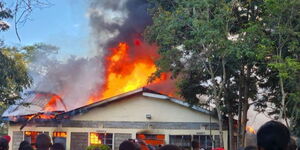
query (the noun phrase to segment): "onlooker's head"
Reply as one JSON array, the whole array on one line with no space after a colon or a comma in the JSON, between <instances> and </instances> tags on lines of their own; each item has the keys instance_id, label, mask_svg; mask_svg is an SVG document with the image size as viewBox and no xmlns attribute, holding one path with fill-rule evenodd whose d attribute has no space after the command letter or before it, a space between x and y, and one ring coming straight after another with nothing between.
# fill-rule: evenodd
<instances>
[{"instance_id":1,"label":"onlooker's head","mask_svg":"<svg viewBox=\"0 0 300 150\"><path fill-rule=\"evenodd\" d=\"M243 149L245 150L256 150L258 149L254 146L248 146Z\"/></svg>"},{"instance_id":2,"label":"onlooker's head","mask_svg":"<svg viewBox=\"0 0 300 150\"><path fill-rule=\"evenodd\" d=\"M65 148L63 144L60 143L56 143L51 146L51 150L65 150Z\"/></svg>"},{"instance_id":3,"label":"onlooker's head","mask_svg":"<svg viewBox=\"0 0 300 150\"><path fill-rule=\"evenodd\" d=\"M180 150L180 148L175 145L173 145L169 144L164 146L160 148L158 149L160 150Z\"/></svg>"},{"instance_id":4,"label":"onlooker's head","mask_svg":"<svg viewBox=\"0 0 300 150\"><path fill-rule=\"evenodd\" d=\"M191 144L193 149L199 149L200 147L200 145L198 141L192 141L192 143Z\"/></svg>"},{"instance_id":5,"label":"onlooker's head","mask_svg":"<svg viewBox=\"0 0 300 150\"><path fill-rule=\"evenodd\" d=\"M296 141L292 138L291 138L288 146L288 150L297 150L297 146Z\"/></svg>"},{"instance_id":6,"label":"onlooker's head","mask_svg":"<svg viewBox=\"0 0 300 150\"><path fill-rule=\"evenodd\" d=\"M136 147L138 146L134 145L136 144L127 140L126 140L122 142L119 147L119 150L137 150L140 149Z\"/></svg>"},{"instance_id":7,"label":"onlooker's head","mask_svg":"<svg viewBox=\"0 0 300 150\"><path fill-rule=\"evenodd\" d=\"M257 133L257 142L258 150L287 150L290 139L290 133L287 127L283 124L279 122L275 121L270 121L261 126Z\"/></svg>"},{"instance_id":8,"label":"onlooker's head","mask_svg":"<svg viewBox=\"0 0 300 150\"><path fill-rule=\"evenodd\" d=\"M9 146L8 148L8 143L7 139L3 138L0 138L0 150L8 150Z\"/></svg>"},{"instance_id":9,"label":"onlooker's head","mask_svg":"<svg viewBox=\"0 0 300 150\"><path fill-rule=\"evenodd\" d=\"M151 145L147 145L147 148L150 150L156 150L156 148L155 147Z\"/></svg>"},{"instance_id":10,"label":"onlooker's head","mask_svg":"<svg viewBox=\"0 0 300 150\"><path fill-rule=\"evenodd\" d=\"M31 144L27 141L22 141L19 146L19 149L17 150L23 150L24 147L28 145L29 145Z\"/></svg>"},{"instance_id":11,"label":"onlooker's head","mask_svg":"<svg viewBox=\"0 0 300 150\"><path fill-rule=\"evenodd\" d=\"M51 146L51 140L49 136L45 134L39 134L37 137L36 144L37 150L49 150L49 149Z\"/></svg>"},{"instance_id":12,"label":"onlooker's head","mask_svg":"<svg viewBox=\"0 0 300 150\"><path fill-rule=\"evenodd\" d=\"M11 137L8 135L4 135L6 136L1 137L7 140L8 142L8 144L11 140Z\"/></svg>"},{"instance_id":13,"label":"onlooker's head","mask_svg":"<svg viewBox=\"0 0 300 150\"><path fill-rule=\"evenodd\" d=\"M26 145L20 150L34 150L32 146L30 145Z\"/></svg>"}]
</instances>

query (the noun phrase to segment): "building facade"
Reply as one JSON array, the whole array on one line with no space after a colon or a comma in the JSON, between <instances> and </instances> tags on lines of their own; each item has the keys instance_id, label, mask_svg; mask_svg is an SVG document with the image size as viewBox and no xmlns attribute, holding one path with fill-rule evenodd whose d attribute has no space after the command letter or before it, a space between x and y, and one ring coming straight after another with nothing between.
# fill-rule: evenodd
<instances>
[{"instance_id":1,"label":"building facade","mask_svg":"<svg viewBox=\"0 0 300 150\"><path fill-rule=\"evenodd\" d=\"M169 144L174 144L189 149L192 140L198 140L201 146L207 149L220 146L220 139L218 129L217 119L213 117L211 112L199 107L191 107L186 103L180 100L176 99L160 94L143 89L136 90L114 97L69 111L59 114L53 119L45 121L33 120L26 123L10 121L9 126L9 134L12 138L12 142L10 142L10 150L17 150L21 141L26 140L34 144L38 134L43 133L49 134L53 141L63 143L67 150L85 150L87 146L95 144L104 144L109 145L112 149L117 150L121 142L128 139L142 139L147 143L152 145ZM224 147L227 147L227 139L228 132L224 129Z\"/></svg>"}]
</instances>

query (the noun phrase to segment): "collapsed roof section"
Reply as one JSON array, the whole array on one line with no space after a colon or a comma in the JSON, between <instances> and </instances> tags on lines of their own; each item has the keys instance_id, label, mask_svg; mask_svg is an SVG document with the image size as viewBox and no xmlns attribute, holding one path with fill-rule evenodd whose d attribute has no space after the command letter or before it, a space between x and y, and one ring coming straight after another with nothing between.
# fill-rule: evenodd
<instances>
[{"instance_id":1,"label":"collapsed roof section","mask_svg":"<svg viewBox=\"0 0 300 150\"><path fill-rule=\"evenodd\" d=\"M58 95L51 93L33 91L32 92L26 93L23 98L16 101L16 104L9 106L7 110L2 114L2 117L13 117L22 116L33 115L42 113L55 112L63 112L67 111L67 109L63 101Z\"/></svg>"}]
</instances>

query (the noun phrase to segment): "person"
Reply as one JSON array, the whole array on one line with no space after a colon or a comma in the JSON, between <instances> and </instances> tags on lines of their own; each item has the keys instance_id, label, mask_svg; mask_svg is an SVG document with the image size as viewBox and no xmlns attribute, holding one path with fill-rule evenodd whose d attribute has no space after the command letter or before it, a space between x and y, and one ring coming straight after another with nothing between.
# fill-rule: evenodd
<instances>
[{"instance_id":1,"label":"person","mask_svg":"<svg viewBox=\"0 0 300 150\"><path fill-rule=\"evenodd\" d=\"M169 144L164 146L160 148L158 149L160 150L180 150L180 148L175 145L173 145Z\"/></svg>"},{"instance_id":2,"label":"person","mask_svg":"<svg viewBox=\"0 0 300 150\"><path fill-rule=\"evenodd\" d=\"M36 142L36 146L37 150L49 150L49 149L51 146L51 140L49 136L45 134L39 134L37 137Z\"/></svg>"},{"instance_id":3,"label":"person","mask_svg":"<svg viewBox=\"0 0 300 150\"><path fill-rule=\"evenodd\" d=\"M146 143L145 142L145 141L138 139L136 140L135 141L136 147L139 147L139 149L144 150L149 150L149 149Z\"/></svg>"},{"instance_id":4,"label":"person","mask_svg":"<svg viewBox=\"0 0 300 150\"><path fill-rule=\"evenodd\" d=\"M23 146L21 150L34 150L32 146L30 145L27 145Z\"/></svg>"},{"instance_id":5,"label":"person","mask_svg":"<svg viewBox=\"0 0 300 150\"><path fill-rule=\"evenodd\" d=\"M287 127L283 124L279 122L275 121L270 121L261 126L257 133L257 149L260 150L287 150L290 139L290 133Z\"/></svg>"},{"instance_id":6,"label":"person","mask_svg":"<svg viewBox=\"0 0 300 150\"><path fill-rule=\"evenodd\" d=\"M24 141L21 142L19 146L19 149L17 150L23 150L23 149L26 145L30 145L30 143L29 142L24 140Z\"/></svg>"},{"instance_id":7,"label":"person","mask_svg":"<svg viewBox=\"0 0 300 150\"><path fill-rule=\"evenodd\" d=\"M295 139L291 138L288 146L288 150L297 150L297 145Z\"/></svg>"},{"instance_id":8,"label":"person","mask_svg":"<svg viewBox=\"0 0 300 150\"><path fill-rule=\"evenodd\" d=\"M155 150L157 149L153 146L149 144L147 146L149 150Z\"/></svg>"},{"instance_id":9,"label":"person","mask_svg":"<svg viewBox=\"0 0 300 150\"><path fill-rule=\"evenodd\" d=\"M247 146L247 148L246 146L244 150L254 150L258 149L254 146Z\"/></svg>"},{"instance_id":10,"label":"person","mask_svg":"<svg viewBox=\"0 0 300 150\"><path fill-rule=\"evenodd\" d=\"M4 138L0 138L0 150L8 150L9 148L8 144L8 140Z\"/></svg>"},{"instance_id":11,"label":"person","mask_svg":"<svg viewBox=\"0 0 300 150\"><path fill-rule=\"evenodd\" d=\"M7 140L8 142L8 144L11 140L11 137L8 135L4 135L6 136L1 137Z\"/></svg>"},{"instance_id":12,"label":"person","mask_svg":"<svg viewBox=\"0 0 300 150\"><path fill-rule=\"evenodd\" d=\"M122 142L119 147L119 150L138 150L141 148L139 148L132 142L128 140L126 140Z\"/></svg>"},{"instance_id":13,"label":"person","mask_svg":"<svg viewBox=\"0 0 300 150\"><path fill-rule=\"evenodd\" d=\"M199 142L194 140L195 141L192 141L191 145L193 149L194 150L200 150L200 146Z\"/></svg>"},{"instance_id":14,"label":"person","mask_svg":"<svg viewBox=\"0 0 300 150\"><path fill-rule=\"evenodd\" d=\"M50 150L65 150L65 148L63 144L59 143L56 143L52 145Z\"/></svg>"}]
</instances>

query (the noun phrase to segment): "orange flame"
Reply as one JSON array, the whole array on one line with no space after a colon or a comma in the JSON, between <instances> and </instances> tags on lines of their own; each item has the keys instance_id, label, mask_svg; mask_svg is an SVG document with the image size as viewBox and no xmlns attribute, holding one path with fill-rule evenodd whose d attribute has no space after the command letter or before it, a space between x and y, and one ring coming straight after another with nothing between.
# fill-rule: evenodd
<instances>
[{"instance_id":1,"label":"orange flame","mask_svg":"<svg viewBox=\"0 0 300 150\"><path fill-rule=\"evenodd\" d=\"M27 120L36 119L46 119L44 120L50 119L54 119L55 117L55 115L53 114L35 114L31 115L24 116Z\"/></svg>"},{"instance_id":2,"label":"orange flame","mask_svg":"<svg viewBox=\"0 0 300 150\"><path fill-rule=\"evenodd\" d=\"M38 119L54 119L55 117L55 115L50 112L57 111L58 111L58 110L57 106L58 102L62 102L60 97L57 95L51 95L50 99L47 103L42 110L44 112L36 113L38 114L27 115L23 117L27 119L27 120ZM39 93L37 94L36 94L35 98L38 98L42 96L43 95Z\"/></svg>"},{"instance_id":3,"label":"orange flame","mask_svg":"<svg viewBox=\"0 0 300 150\"><path fill-rule=\"evenodd\" d=\"M254 128L250 126L246 126L246 130L247 132L252 134L256 134L256 132Z\"/></svg>"},{"instance_id":4,"label":"orange flame","mask_svg":"<svg viewBox=\"0 0 300 150\"><path fill-rule=\"evenodd\" d=\"M56 110L57 101L61 98L59 96L53 95L49 101L45 106L43 110L46 112L51 112Z\"/></svg>"},{"instance_id":5,"label":"orange flame","mask_svg":"<svg viewBox=\"0 0 300 150\"><path fill-rule=\"evenodd\" d=\"M158 54L156 52L157 48L154 46L150 46L145 44L139 40L135 40L131 46L124 42L119 43L118 46L111 49L111 54L107 55L106 60L105 84L103 86L103 91L95 95L99 96L91 96L88 102L88 104L92 103L98 100L107 98L118 95L124 93L146 86L148 83L148 79L153 73L157 71L157 66L156 68L154 61L158 58ZM155 80L151 84L157 83L167 79L167 74L163 74L160 78Z\"/></svg>"}]
</instances>

